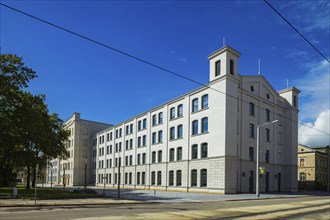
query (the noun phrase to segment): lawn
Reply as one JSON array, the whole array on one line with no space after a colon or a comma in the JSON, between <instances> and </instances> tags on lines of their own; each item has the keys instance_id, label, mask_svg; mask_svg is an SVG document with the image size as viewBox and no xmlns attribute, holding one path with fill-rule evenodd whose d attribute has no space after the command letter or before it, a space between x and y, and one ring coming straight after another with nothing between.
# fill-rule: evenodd
<instances>
[{"instance_id":1,"label":"lawn","mask_svg":"<svg viewBox=\"0 0 330 220\"><path fill-rule=\"evenodd\" d=\"M71 191L63 189L55 188L44 188L38 187L37 190L37 199L67 199L92 198L101 197L101 195L96 194L94 191L89 189L85 192L83 190L79 190ZM34 187L33 189L26 190L23 185L20 185L16 188L18 188L18 197L16 198L25 199L34 199L35 197L35 191ZM1 187L0 190L0 198L12 198L12 193L13 189L9 187Z\"/></svg>"}]
</instances>

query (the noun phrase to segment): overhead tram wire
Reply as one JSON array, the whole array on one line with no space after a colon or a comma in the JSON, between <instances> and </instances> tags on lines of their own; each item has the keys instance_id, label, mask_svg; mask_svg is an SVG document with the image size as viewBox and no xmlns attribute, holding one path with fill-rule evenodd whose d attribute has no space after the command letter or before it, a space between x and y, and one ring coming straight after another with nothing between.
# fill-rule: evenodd
<instances>
[{"instance_id":1,"label":"overhead tram wire","mask_svg":"<svg viewBox=\"0 0 330 220\"><path fill-rule=\"evenodd\" d=\"M319 55L321 55L329 64L330 62L330 61L326 56L322 54L322 52L318 49L299 31L280 13L275 7L266 0L263 1L280 16L288 25L304 39L311 47L319 53Z\"/></svg>"},{"instance_id":2,"label":"overhead tram wire","mask_svg":"<svg viewBox=\"0 0 330 220\"><path fill-rule=\"evenodd\" d=\"M146 64L164 71L173 75L202 86L202 88L209 88L215 91L242 102L249 104L249 103L236 97L216 89L211 87L207 84L204 84L193 79L187 77L178 73L172 71L158 65L150 62L138 57L105 44L91 38L87 37L83 35L60 26L45 20L30 14L22 11L0 2L0 5L24 15L32 18L61 30L74 35L81 38L96 44L119 53L128 57ZM330 134L326 132L307 125L298 121L282 116L285 119L302 125L314 130L318 131L327 135L330 135ZM259 106L255 106L262 110L266 110ZM273 113L275 116L275 112L270 112Z\"/></svg>"}]
</instances>

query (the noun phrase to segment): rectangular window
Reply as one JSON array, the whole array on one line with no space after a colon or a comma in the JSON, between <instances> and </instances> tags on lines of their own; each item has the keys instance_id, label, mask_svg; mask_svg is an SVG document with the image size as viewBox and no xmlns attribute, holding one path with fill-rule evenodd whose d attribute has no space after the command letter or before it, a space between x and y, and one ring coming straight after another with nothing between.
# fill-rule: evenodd
<instances>
[{"instance_id":1,"label":"rectangular window","mask_svg":"<svg viewBox=\"0 0 330 220\"><path fill-rule=\"evenodd\" d=\"M132 172L130 172L129 175L129 184L132 184Z\"/></svg>"},{"instance_id":2,"label":"rectangular window","mask_svg":"<svg viewBox=\"0 0 330 220\"><path fill-rule=\"evenodd\" d=\"M170 129L170 140L173 140L175 137L175 129L176 128L172 127Z\"/></svg>"},{"instance_id":3,"label":"rectangular window","mask_svg":"<svg viewBox=\"0 0 330 220\"><path fill-rule=\"evenodd\" d=\"M192 112L194 112L198 111L198 98L194 98L196 99L193 99L192 104Z\"/></svg>"},{"instance_id":4,"label":"rectangular window","mask_svg":"<svg viewBox=\"0 0 330 220\"><path fill-rule=\"evenodd\" d=\"M182 171L181 170L177 170L176 173L176 186L181 186L182 184Z\"/></svg>"},{"instance_id":5,"label":"rectangular window","mask_svg":"<svg viewBox=\"0 0 330 220\"><path fill-rule=\"evenodd\" d=\"M208 118L206 117L202 119L202 129L201 127L202 131L200 132L204 133L207 133L208 131Z\"/></svg>"},{"instance_id":6,"label":"rectangular window","mask_svg":"<svg viewBox=\"0 0 330 220\"><path fill-rule=\"evenodd\" d=\"M161 163L162 161L162 152L160 149L158 152L158 163Z\"/></svg>"},{"instance_id":7,"label":"rectangular window","mask_svg":"<svg viewBox=\"0 0 330 220\"><path fill-rule=\"evenodd\" d=\"M152 171L151 174L151 185L155 185L156 181L155 182L156 176L154 175L156 175L155 171Z\"/></svg>"},{"instance_id":8,"label":"rectangular window","mask_svg":"<svg viewBox=\"0 0 330 220\"><path fill-rule=\"evenodd\" d=\"M159 132L158 130L158 143L162 143L163 141L163 133L161 129Z\"/></svg>"},{"instance_id":9,"label":"rectangular window","mask_svg":"<svg viewBox=\"0 0 330 220\"><path fill-rule=\"evenodd\" d=\"M175 117L175 109L173 106L170 110L170 120L174 119Z\"/></svg>"},{"instance_id":10,"label":"rectangular window","mask_svg":"<svg viewBox=\"0 0 330 220\"><path fill-rule=\"evenodd\" d=\"M198 170L195 169L191 170L191 187L197 186L197 171Z\"/></svg>"},{"instance_id":11,"label":"rectangular window","mask_svg":"<svg viewBox=\"0 0 330 220\"><path fill-rule=\"evenodd\" d=\"M266 150L265 155L265 162L268 163L269 163L270 154L269 150Z\"/></svg>"},{"instance_id":12,"label":"rectangular window","mask_svg":"<svg viewBox=\"0 0 330 220\"><path fill-rule=\"evenodd\" d=\"M174 171L172 170L170 171L169 172L169 186L173 186L174 184Z\"/></svg>"},{"instance_id":13,"label":"rectangular window","mask_svg":"<svg viewBox=\"0 0 330 220\"><path fill-rule=\"evenodd\" d=\"M177 128L177 138L182 138L183 136L183 125L178 125Z\"/></svg>"},{"instance_id":14,"label":"rectangular window","mask_svg":"<svg viewBox=\"0 0 330 220\"><path fill-rule=\"evenodd\" d=\"M192 135L194 135L198 134L198 120L194 120L192 123Z\"/></svg>"},{"instance_id":15,"label":"rectangular window","mask_svg":"<svg viewBox=\"0 0 330 220\"><path fill-rule=\"evenodd\" d=\"M254 161L254 148L253 147L249 147L249 159L250 161Z\"/></svg>"},{"instance_id":16,"label":"rectangular window","mask_svg":"<svg viewBox=\"0 0 330 220\"><path fill-rule=\"evenodd\" d=\"M215 76L219 76L220 74L221 61L219 60L215 62Z\"/></svg>"},{"instance_id":17,"label":"rectangular window","mask_svg":"<svg viewBox=\"0 0 330 220\"><path fill-rule=\"evenodd\" d=\"M175 151L174 148L171 148L170 151L170 161L174 161L174 155Z\"/></svg>"},{"instance_id":18,"label":"rectangular window","mask_svg":"<svg viewBox=\"0 0 330 220\"><path fill-rule=\"evenodd\" d=\"M270 142L270 131L267 127L265 131L266 131L266 141L269 142Z\"/></svg>"},{"instance_id":19,"label":"rectangular window","mask_svg":"<svg viewBox=\"0 0 330 220\"><path fill-rule=\"evenodd\" d=\"M142 185L145 185L145 176L146 176L144 171L143 173L142 171Z\"/></svg>"},{"instance_id":20,"label":"rectangular window","mask_svg":"<svg viewBox=\"0 0 330 220\"><path fill-rule=\"evenodd\" d=\"M153 132L152 135L152 144L155 144L157 139L156 134L156 132Z\"/></svg>"},{"instance_id":21,"label":"rectangular window","mask_svg":"<svg viewBox=\"0 0 330 220\"><path fill-rule=\"evenodd\" d=\"M233 75L234 75L234 62L231 58L230 60L230 74Z\"/></svg>"},{"instance_id":22,"label":"rectangular window","mask_svg":"<svg viewBox=\"0 0 330 220\"><path fill-rule=\"evenodd\" d=\"M182 147L178 147L177 150L177 161L183 160L182 159Z\"/></svg>"},{"instance_id":23,"label":"rectangular window","mask_svg":"<svg viewBox=\"0 0 330 220\"><path fill-rule=\"evenodd\" d=\"M158 122L159 124L163 123L163 114L161 111L158 115Z\"/></svg>"},{"instance_id":24,"label":"rectangular window","mask_svg":"<svg viewBox=\"0 0 330 220\"><path fill-rule=\"evenodd\" d=\"M152 154L152 163L156 163L156 151L153 151Z\"/></svg>"},{"instance_id":25,"label":"rectangular window","mask_svg":"<svg viewBox=\"0 0 330 220\"><path fill-rule=\"evenodd\" d=\"M255 114L255 110L254 103L250 102L249 105L249 115L254 116Z\"/></svg>"},{"instance_id":26,"label":"rectangular window","mask_svg":"<svg viewBox=\"0 0 330 220\"><path fill-rule=\"evenodd\" d=\"M268 109L266 109L265 114L265 119L266 121L270 121L270 110Z\"/></svg>"},{"instance_id":27,"label":"rectangular window","mask_svg":"<svg viewBox=\"0 0 330 220\"><path fill-rule=\"evenodd\" d=\"M140 172L137 172L137 185L140 185Z\"/></svg>"},{"instance_id":28,"label":"rectangular window","mask_svg":"<svg viewBox=\"0 0 330 220\"><path fill-rule=\"evenodd\" d=\"M161 171L158 171L157 174L157 185L161 185L162 181L162 178Z\"/></svg>"},{"instance_id":29,"label":"rectangular window","mask_svg":"<svg viewBox=\"0 0 330 220\"><path fill-rule=\"evenodd\" d=\"M179 105L178 106L178 114L177 112L178 116L178 117L182 117L183 115L183 105L181 104Z\"/></svg>"},{"instance_id":30,"label":"rectangular window","mask_svg":"<svg viewBox=\"0 0 330 220\"><path fill-rule=\"evenodd\" d=\"M192 146L192 159L197 159L198 157L198 146L199 145L195 144L193 145Z\"/></svg>"},{"instance_id":31,"label":"rectangular window","mask_svg":"<svg viewBox=\"0 0 330 220\"><path fill-rule=\"evenodd\" d=\"M250 123L249 126L249 136L250 138L254 138L254 124Z\"/></svg>"}]
</instances>

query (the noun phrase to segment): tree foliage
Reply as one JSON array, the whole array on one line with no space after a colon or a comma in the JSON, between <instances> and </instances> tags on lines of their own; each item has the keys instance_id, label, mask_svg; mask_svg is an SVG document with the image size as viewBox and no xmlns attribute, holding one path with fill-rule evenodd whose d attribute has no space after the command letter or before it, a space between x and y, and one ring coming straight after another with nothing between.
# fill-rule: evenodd
<instances>
[{"instance_id":1,"label":"tree foliage","mask_svg":"<svg viewBox=\"0 0 330 220\"><path fill-rule=\"evenodd\" d=\"M59 118L57 114L49 114L44 95L34 95L22 89L27 88L30 80L36 77L36 73L31 69L25 66L21 58L14 55L6 54L0 56L0 168L7 176L2 175L0 179L0 185L8 185L10 182L9 173L19 169L25 168L27 172L28 180L27 188L29 188L31 170L34 170L36 164L38 163L42 166L47 160L56 157L65 158L69 155L65 148L64 142L68 137L68 132L63 129L63 121Z\"/></svg>"}]
</instances>

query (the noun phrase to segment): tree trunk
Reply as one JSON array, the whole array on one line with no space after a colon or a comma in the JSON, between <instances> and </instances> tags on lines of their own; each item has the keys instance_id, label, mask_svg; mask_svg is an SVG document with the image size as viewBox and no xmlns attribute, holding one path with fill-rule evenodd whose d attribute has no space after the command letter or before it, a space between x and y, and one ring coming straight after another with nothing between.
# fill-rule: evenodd
<instances>
[{"instance_id":1,"label":"tree trunk","mask_svg":"<svg viewBox=\"0 0 330 220\"><path fill-rule=\"evenodd\" d=\"M32 179L32 188L35 188L36 186L36 171L35 167L33 168L32 169L32 176L33 174Z\"/></svg>"},{"instance_id":2,"label":"tree trunk","mask_svg":"<svg viewBox=\"0 0 330 220\"><path fill-rule=\"evenodd\" d=\"M31 179L30 174L31 170L30 172L30 166L27 166L27 176L26 189L30 189L30 177Z\"/></svg>"}]
</instances>

